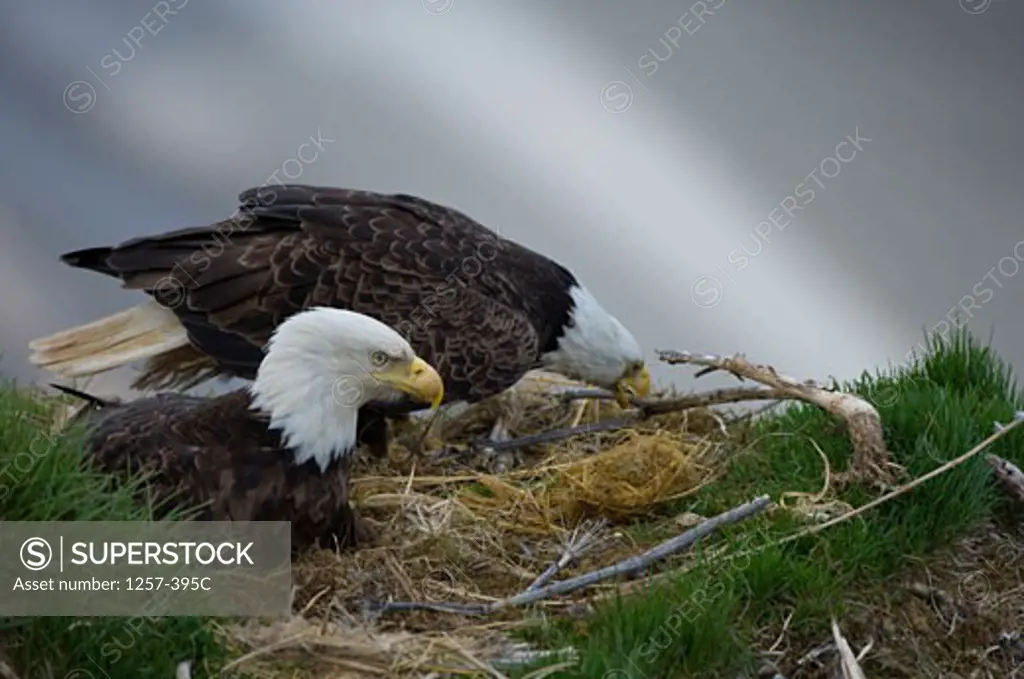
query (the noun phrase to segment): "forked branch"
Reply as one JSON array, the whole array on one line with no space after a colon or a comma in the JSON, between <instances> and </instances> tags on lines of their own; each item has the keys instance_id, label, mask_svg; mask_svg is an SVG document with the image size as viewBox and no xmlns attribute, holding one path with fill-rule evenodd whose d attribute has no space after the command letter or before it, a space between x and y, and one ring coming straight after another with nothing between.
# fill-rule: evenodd
<instances>
[{"instance_id":1,"label":"forked branch","mask_svg":"<svg viewBox=\"0 0 1024 679\"><path fill-rule=\"evenodd\" d=\"M853 394L823 387L812 380L802 381L780 374L772 366L752 364L741 353L731 357L675 351L658 351L660 360L669 364L690 364L706 368L705 372L720 370L728 372L739 378L755 381L783 394L784 398L796 399L815 405L840 418L846 423L854 451L853 468L844 475L849 480L873 481L887 486L895 481L893 471L896 467L885 443L880 415L873 405Z\"/></svg>"}]
</instances>

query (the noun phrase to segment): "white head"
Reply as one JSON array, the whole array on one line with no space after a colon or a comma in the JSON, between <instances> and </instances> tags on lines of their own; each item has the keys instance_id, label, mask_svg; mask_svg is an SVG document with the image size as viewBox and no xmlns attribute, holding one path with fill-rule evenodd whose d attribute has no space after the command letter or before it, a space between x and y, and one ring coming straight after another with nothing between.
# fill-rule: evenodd
<instances>
[{"instance_id":1,"label":"white head","mask_svg":"<svg viewBox=\"0 0 1024 679\"><path fill-rule=\"evenodd\" d=\"M621 406L626 407L630 396L645 397L650 390L650 374L644 363L643 352L633 335L614 317L605 310L591 293L581 286L574 286L569 290L574 303L570 321L558 343L557 349L541 356L543 368L611 390L615 393Z\"/></svg>"},{"instance_id":2,"label":"white head","mask_svg":"<svg viewBox=\"0 0 1024 679\"><path fill-rule=\"evenodd\" d=\"M294 314L277 327L266 348L266 354L251 385L252 407L270 415L270 427L281 431L284 443L294 451L296 465L314 459L323 471L334 459L352 454L356 445L358 409L370 401L395 401L407 395L437 408L443 397L443 383L434 368L415 355L409 343L389 326L367 316L342 309L319 307Z\"/></svg>"}]
</instances>

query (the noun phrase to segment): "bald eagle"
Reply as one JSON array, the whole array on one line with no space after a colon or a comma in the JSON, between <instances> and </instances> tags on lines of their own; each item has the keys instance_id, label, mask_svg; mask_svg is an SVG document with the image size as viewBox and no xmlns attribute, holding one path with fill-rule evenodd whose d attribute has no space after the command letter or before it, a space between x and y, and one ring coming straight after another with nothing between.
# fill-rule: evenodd
<instances>
[{"instance_id":1,"label":"bald eagle","mask_svg":"<svg viewBox=\"0 0 1024 679\"><path fill-rule=\"evenodd\" d=\"M410 344L393 329L369 317L346 310L318 307L289 316L273 333L251 385L217 397L203 397L167 392L128 402L106 401L63 386L57 388L89 401L80 419L87 431L85 445L100 469L116 474L149 472L148 486L158 515L183 502L190 507L201 507L198 518L208 520L291 520L293 547L301 550L313 544L349 546L358 541L358 523L348 501L348 475L356 444L357 410L366 403L408 397L433 408L443 399L443 384L435 369L414 353Z\"/></svg>"},{"instance_id":2,"label":"bald eagle","mask_svg":"<svg viewBox=\"0 0 1024 679\"><path fill-rule=\"evenodd\" d=\"M73 377L99 373L145 358L148 366L135 383L136 388L188 387L215 376L254 378L265 341L282 321L300 310L316 305L343 308L369 315L396 329L442 376L448 401L475 402L507 390L530 370L540 368L612 390L624 407L631 396L645 396L651 382L638 341L563 265L503 237L456 210L409 195L298 185L256 187L239 194L240 206L231 220L134 239L116 246L85 249L62 255L64 263L121 279L125 288L147 292L152 302L30 343L33 363L59 375ZM363 413L366 423L380 422L384 414L403 414L423 407L408 400L396 403L369 403Z\"/></svg>"}]
</instances>

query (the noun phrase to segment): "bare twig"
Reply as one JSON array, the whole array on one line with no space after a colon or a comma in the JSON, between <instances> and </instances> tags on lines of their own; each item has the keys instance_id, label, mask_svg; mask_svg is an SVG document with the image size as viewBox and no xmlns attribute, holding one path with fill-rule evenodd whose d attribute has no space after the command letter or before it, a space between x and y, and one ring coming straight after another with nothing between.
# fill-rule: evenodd
<instances>
[{"instance_id":1,"label":"bare twig","mask_svg":"<svg viewBox=\"0 0 1024 679\"><path fill-rule=\"evenodd\" d=\"M498 452L560 441L578 435L612 431L632 426L639 422L658 415L691 409L706 408L717 404L736 403L746 401L773 400L794 398L789 392L777 389L749 388L732 388L674 398L639 401L634 402L638 410L626 416L599 422L541 432L503 441L482 440L473 444L474 450L488 449ZM612 398L611 393L595 390L578 390L561 394L560 398L571 396L567 401L584 398L601 399Z\"/></svg>"},{"instance_id":2,"label":"bare twig","mask_svg":"<svg viewBox=\"0 0 1024 679\"><path fill-rule=\"evenodd\" d=\"M958 607L952 596L946 592L936 587L925 584L921 582L912 582L905 588L911 593L933 604L937 602L942 604L955 613L957 612ZM941 618L945 618L944 614L937 610Z\"/></svg>"},{"instance_id":3,"label":"bare twig","mask_svg":"<svg viewBox=\"0 0 1024 679\"><path fill-rule=\"evenodd\" d=\"M891 468L895 467L885 443L880 416L874 406L854 394L832 391L821 386L812 380L801 382L793 378L779 374L772 366L751 364L741 353L728 358L710 354L698 355L687 352L667 351L657 351L661 360L670 364L692 364L727 371L737 376L758 382L782 393L785 397L797 399L813 404L844 420L847 425L854 450L853 467L849 475L856 479L877 481L888 486L895 480Z\"/></svg>"},{"instance_id":4,"label":"bare twig","mask_svg":"<svg viewBox=\"0 0 1024 679\"><path fill-rule=\"evenodd\" d=\"M0 658L0 678L5 679L21 679L21 677L16 673L11 665L4 658Z\"/></svg>"},{"instance_id":5,"label":"bare twig","mask_svg":"<svg viewBox=\"0 0 1024 679\"><path fill-rule=\"evenodd\" d=\"M834 642L839 653L842 672L844 679L867 679L847 640L840 631L837 623L834 618L831 621L831 626Z\"/></svg>"},{"instance_id":6,"label":"bare twig","mask_svg":"<svg viewBox=\"0 0 1024 679\"><path fill-rule=\"evenodd\" d=\"M179 663L176 667L175 675L176 679L191 679L191 674L192 660L186 660Z\"/></svg>"},{"instance_id":7,"label":"bare twig","mask_svg":"<svg viewBox=\"0 0 1024 679\"><path fill-rule=\"evenodd\" d=\"M742 521L761 512L770 505L769 496L762 496L711 518L677 536L662 543L642 554L631 557L606 567L546 586L526 591L512 597L487 604L461 604L418 602L389 602L370 607L380 614L399 611L426 610L467 615L483 615L498 612L511 607L527 605L555 596L569 593L608 579L641 571L656 563L685 549L722 526Z\"/></svg>"},{"instance_id":8,"label":"bare twig","mask_svg":"<svg viewBox=\"0 0 1024 679\"><path fill-rule=\"evenodd\" d=\"M821 532L826 529L849 520L874 508L910 491L931 479L943 474L978 454L982 450L1007 434L1018 426L1024 423L1024 418L1014 421L1002 429L991 435L966 452L923 475L899 487L894 490L834 519L803 529L776 542L773 546L785 544Z\"/></svg>"},{"instance_id":9,"label":"bare twig","mask_svg":"<svg viewBox=\"0 0 1024 679\"><path fill-rule=\"evenodd\" d=\"M797 666L801 667L809 663L814 662L820 664L819 658L833 651L837 650L835 642L826 642L813 648L796 661Z\"/></svg>"},{"instance_id":10,"label":"bare twig","mask_svg":"<svg viewBox=\"0 0 1024 679\"><path fill-rule=\"evenodd\" d=\"M989 454L986 459L987 463L993 468L995 478L999 484L1007 493L1010 497L1019 502L1024 502L1024 472L1010 461L993 454Z\"/></svg>"},{"instance_id":11,"label":"bare twig","mask_svg":"<svg viewBox=\"0 0 1024 679\"><path fill-rule=\"evenodd\" d=\"M558 559L549 566L525 591L529 592L540 588L547 584L555 575L590 549L602 542L601 533L608 522L602 520L597 522L584 522L574 529Z\"/></svg>"},{"instance_id":12,"label":"bare twig","mask_svg":"<svg viewBox=\"0 0 1024 679\"><path fill-rule=\"evenodd\" d=\"M517 644L508 648L500 658L491 660L491 665L498 669L510 670L544 661L559 663L558 667L563 669L573 666L578 663L578 652L572 646L553 650L545 650L533 649L525 644Z\"/></svg>"},{"instance_id":13,"label":"bare twig","mask_svg":"<svg viewBox=\"0 0 1024 679\"><path fill-rule=\"evenodd\" d=\"M748 401L775 400L793 398L790 394L781 390L752 387L742 387L740 388L726 388L700 393L668 398L652 399L632 399L630 404L639 409L642 417L649 417L665 413ZM563 403L582 399L603 400L612 400L616 397L610 392L599 389L582 389L559 393L558 397Z\"/></svg>"},{"instance_id":14,"label":"bare twig","mask_svg":"<svg viewBox=\"0 0 1024 679\"><path fill-rule=\"evenodd\" d=\"M774 655L784 655L784 652L777 651L778 648L783 642L789 629L792 619L795 615L795 611L791 611L783 620L783 628L773 645L764 653Z\"/></svg>"},{"instance_id":15,"label":"bare twig","mask_svg":"<svg viewBox=\"0 0 1024 679\"><path fill-rule=\"evenodd\" d=\"M579 435L611 431L628 427L636 422L636 418L616 418L600 422L584 424L579 426L547 431L502 441L480 441L473 444L474 448L479 450L488 449L497 452L526 447L540 444L556 442Z\"/></svg>"},{"instance_id":16,"label":"bare twig","mask_svg":"<svg viewBox=\"0 0 1024 679\"><path fill-rule=\"evenodd\" d=\"M597 388L587 388L583 389L578 389L568 390L558 393L557 397L560 402L567 403L582 399L607 400L612 400L616 397L612 393L606 390ZM634 398L630 401L635 405L637 402Z\"/></svg>"},{"instance_id":17,"label":"bare twig","mask_svg":"<svg viewBox=\"0 0 1024 679\"><path fill-rule=\"evenodd\" d=\"M643 415L647 417L683 410L709 407L715 405L754 401L787 399L792 397L789 393L781 389L749 387L719 389L707 392L666 399L644 401L639 404Z\"/></svg>"},{"instance_id":18,"label":"bare twig","mask_svg":"<svg viewBox=\"0 0 1024 679\"><path fill-rule=\"evenodd\" d=\"M1024 411L1016 411L1013 420L1024 419ZM994 431L998 432L1006 426L998 422L994 422Z\"/></svg>"},{"instance_id":19,"label":"bare twig","mask_svg":"<svg viewBox=\"0 0 1024 679\"><path fill-rule=\"evenodd\" d=\"M727 425L732 425L755 418L777 407L782 401L782 399L771 402L759 408L749 410L749 411L741 413L728 420Z\"/></svg>"}]
</instances>

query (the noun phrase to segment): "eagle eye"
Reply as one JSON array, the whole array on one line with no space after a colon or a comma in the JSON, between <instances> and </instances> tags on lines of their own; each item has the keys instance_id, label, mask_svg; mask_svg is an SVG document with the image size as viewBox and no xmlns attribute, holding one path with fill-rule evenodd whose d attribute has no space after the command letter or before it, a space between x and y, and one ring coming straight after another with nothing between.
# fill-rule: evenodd
<instances>
[{"instance_id":1,"label":"eagle eye","mask_svg":"<svg viewBox=\"0 0 1024 679\"><path fill-rule=\"evenodd\" d=\"M390 360L388 354L382 351L374 351L370 356L372 365L377 368L385 366Z\"/></svg>"}]
</instances>

